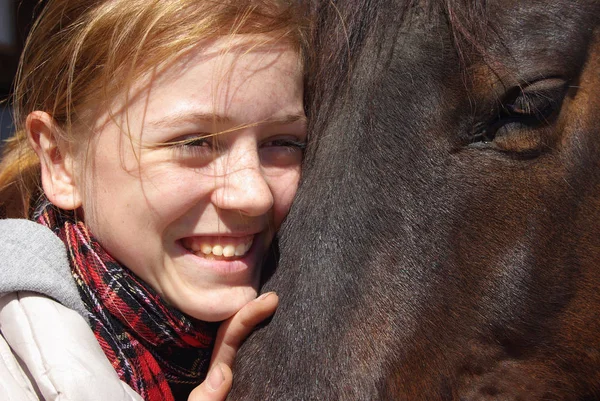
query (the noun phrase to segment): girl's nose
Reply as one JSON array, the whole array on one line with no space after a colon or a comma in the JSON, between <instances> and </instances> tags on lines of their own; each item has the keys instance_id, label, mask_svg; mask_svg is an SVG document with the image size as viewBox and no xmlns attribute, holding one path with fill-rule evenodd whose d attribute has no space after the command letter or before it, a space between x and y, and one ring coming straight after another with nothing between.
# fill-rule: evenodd
<instances>
[{"instance_id":1,"label":"girl's nose","mask_svg":"<svg viewBox=\"0 0 600 401\"><path fill-rule=\"evenodd\" d=\"M258 159L258 155L255 157L244 157L246 163L237 163L225 169L225 173L216 178L217 182L211 198L212 203L220 209L227 210L238 211L244 215L255 217L263 215L273 207L274 201L270 186L266 180Z\"/></svg>"}]
</instances>

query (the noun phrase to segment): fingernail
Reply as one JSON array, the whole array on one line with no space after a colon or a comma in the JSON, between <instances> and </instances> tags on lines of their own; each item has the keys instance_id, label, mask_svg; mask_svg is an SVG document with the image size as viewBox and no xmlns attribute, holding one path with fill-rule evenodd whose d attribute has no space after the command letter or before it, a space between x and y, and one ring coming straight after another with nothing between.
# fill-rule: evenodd
<instances>
[{"instance_id":1,"label":"fingernail","mask_svg":"<svg viewBox=\"0 0 600 401\"><path fill-rule=\"evenodd\" d=\"M211 389L216 391L221 385L225 379L223 373L222 369L220 368L220 364L218 365L213 367L210 371L208 375L208 380L207 378L208 385Z\"/></svg>"},{"instance_id":2,"label":"fingernail","mask_svg":"<svg viewBox=\"0 0 600 401\"><path fill-rule=\"evenodd\" d=\"M265 293L261 295L256 299L260 301L261 301L265 299L271 295L275 293L273 292L269 292Z\"/></svg>"}]
</instances>

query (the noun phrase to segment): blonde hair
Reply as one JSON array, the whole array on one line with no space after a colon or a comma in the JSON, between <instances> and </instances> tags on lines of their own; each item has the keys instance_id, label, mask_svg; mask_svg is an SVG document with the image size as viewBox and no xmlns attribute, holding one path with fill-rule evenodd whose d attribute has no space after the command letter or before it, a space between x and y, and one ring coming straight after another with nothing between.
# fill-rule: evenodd
<instances>
[{"instance_id":1,"label":"blonde hair","mask_svg":"<svg viewBox=\"0 0 600 401\"><path fill-rule=\"evenodd\" d=\"M86 132L77 132L71 128L85 115L85 106L90 99L109 101L114 95L126 91L132 84L134 79L159 64L173 60L203 40L235 34L268 34L285 40L301 53L306 36L303 13L289 0L50 0L33 26L22 54L15 84L13 103L17 132L6 144L0 168L0 205L6 217L29 217L32 204L40 193L40 161L28 142L24 126L27 115L37 109L48 112L59 126L63 140L67 143L80 143L87 138Z\"/></svg>"}]
</instances>

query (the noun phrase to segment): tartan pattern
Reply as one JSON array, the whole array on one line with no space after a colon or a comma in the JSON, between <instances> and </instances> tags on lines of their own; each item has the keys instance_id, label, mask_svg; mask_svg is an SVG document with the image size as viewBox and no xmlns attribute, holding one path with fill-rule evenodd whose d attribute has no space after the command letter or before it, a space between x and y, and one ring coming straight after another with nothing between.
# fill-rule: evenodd
<instances>
[{"instance_id":1,"label":"tartan pattern","mask_svg":"<svg viewBox=\"0 0 600 401\"><path fill-rule=\"evenodd\" d=\"M88 321L102 349L121 379L128 384L147 401L171 401L186 400L191 390L201 383L207 372L218 324L198 321L187 316L165 303L158 294L132 272L109 255L93 237L83 222L77 219L74 212L60 210L45 199L39 203L33 217L37 222L50 228L66 245L72 273L83 301L89 313Z\"/></svg>"}]
</instances>

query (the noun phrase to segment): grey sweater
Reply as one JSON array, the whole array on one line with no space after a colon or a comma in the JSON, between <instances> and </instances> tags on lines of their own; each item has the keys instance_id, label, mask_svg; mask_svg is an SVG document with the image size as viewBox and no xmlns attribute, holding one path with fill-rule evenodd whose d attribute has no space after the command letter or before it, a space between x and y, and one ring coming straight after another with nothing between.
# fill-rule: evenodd
<instances>
[{"instance_id":1,"label":"grey sweater","mask_svg":"<svg viewBox=\"0 0 600 401\"><path fill-rule=\"evenodd\" d=\"M65 306L74 310L87 319L87 312L72 276L64 244L51 230L37 223L23 219L5 219L0 221L0 295L18 291L32 291L51 297Z\"/></svg>"}]
</instances>

